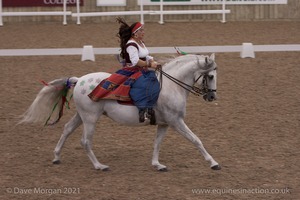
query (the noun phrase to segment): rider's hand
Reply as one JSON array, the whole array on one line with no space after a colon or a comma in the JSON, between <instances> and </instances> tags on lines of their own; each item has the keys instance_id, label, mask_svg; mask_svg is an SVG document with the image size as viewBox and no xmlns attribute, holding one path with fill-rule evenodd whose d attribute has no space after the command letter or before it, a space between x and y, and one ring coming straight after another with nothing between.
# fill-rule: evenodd
<instances>
[{"instance_id":1,"label":"rider's hand","mask_svg":"<svg viewBox=\"0 0 300 200\"><path fill-rule=\"evenodd\" d=\"M151 61L153 62L150 62L150 68L152 68L156 69L158 65L159 64L155 61Z\"/></svg>"}]
</instances>

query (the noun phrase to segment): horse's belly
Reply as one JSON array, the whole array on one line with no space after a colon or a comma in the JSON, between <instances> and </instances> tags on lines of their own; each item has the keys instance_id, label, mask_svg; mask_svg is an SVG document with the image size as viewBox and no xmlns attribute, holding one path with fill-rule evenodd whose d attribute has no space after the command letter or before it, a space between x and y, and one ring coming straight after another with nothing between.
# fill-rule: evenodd
<instances>
[{"instance_id":1,"label":"horse's belly","mask_svg":"<svg viewBox=\"0 0 300 200\"><path fill-rule=\"evenodd\" d=\"M137 126L142 125L146 125L143 123L139 123L138 110L136 106L128 105L122 105L117 102L118 101L112 100L102 100L104 104L104 114L113 120L119 123L128 125Z\"/></svg>"}]
</instances>

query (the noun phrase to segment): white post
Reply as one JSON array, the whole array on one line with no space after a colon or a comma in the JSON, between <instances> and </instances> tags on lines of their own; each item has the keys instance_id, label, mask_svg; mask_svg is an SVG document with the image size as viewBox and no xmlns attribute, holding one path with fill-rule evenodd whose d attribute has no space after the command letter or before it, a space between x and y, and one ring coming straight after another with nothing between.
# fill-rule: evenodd
<instances>
[{"instance_id":1,"label":"white post","mask_svg":"<svg viewBox=\"0 0 300 200\"><path fill-rule=\"evenodd\" d=\"M78 0L76 1L77 11L77 23L78 25L81 24L80 19L80 15L79 17L80 11L80 0Z\"/></svg>"},{"instance_id":2,"label":"white post","mask_svg":"<svg viewBox=\"0 0 300 200\"><path fill-rule=\"evenodd\" d=\"M2 0L0 0L0 26L3 26L2 13Z\"/></svg>"},{"instance_id":3,"label":"white post","mask_svg":"<svg viewBox=\"0 0 300 200\"><path fill-rule=\"evenodd\" d=\"M254 47L252 43L243 43L242 46L242 50L240 54L240 57L243 58L255 58Z\"/></svg>"},{"instance_id":4,"label":"white post","mask_svg":"<svg viewBox=\"0 0 300 200\"><path fill-rule=\"evenodd\" d=\"M95 56L94 52L93 47L92 45L85 45L83 48L82 52L82 56L81 61L87 61L85 60L95 61Z\"/></svg>"},{"instance_id":5,"label":"white post","mask_svg":"<svg viewBox=\"0 0 300 200\"><path fill-rule=\"evenodd\" d=\"M141 15L140 16L141 20L140 20L143 25L144 23L144 15L143 10L144 12L143 7L143 0L140 0L140 7Z\"/></svg>"},{"instance_id":6,"label":"white post","mask_svg":"<svg viewBox=\"0 0 300 200\"><path fill-rule=\"evenodd\" d=\"M159 24L164 24L163 17L163 0L160 0L160 19Z\"/></svg>"},{"instance_id":7,"label":"white post","mask_svg":"<svg viewBox=\"0 0 300 200\"><path fill-rule=\"evenodd\" d=\"M67 13L66 15L67 7L67 0L64 0L63 3L63 13L64 11L63 18L63 25L66 25L67 23Z\"/></svg>"},{"instance_id":8,"label":"white post","mask_svg":"<svg viewBox=\"0 0 300 200\"><path fill-rule=\"evenodd\" d=\"M221 23L226 23L226 17L225 12L226 0L223 0L222 3L222 12L223 10L222 15L222 19Z\"/></svg>"}]
</instances>

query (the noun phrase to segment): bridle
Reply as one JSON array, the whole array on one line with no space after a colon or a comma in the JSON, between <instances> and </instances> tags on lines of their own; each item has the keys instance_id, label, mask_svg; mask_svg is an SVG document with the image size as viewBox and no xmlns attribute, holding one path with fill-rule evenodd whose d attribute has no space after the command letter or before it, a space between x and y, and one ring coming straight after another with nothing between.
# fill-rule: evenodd
<instances>
[{"instance_id":1,"label":"bridle","mask_svg":"<svg viewBox=\"0 0 300 200\"><path fill-rule=\"evenodd\" d=\"M210 92L217 92L217 90L215 89L209 89L208 86L207 79L210 79L210 76L207 74L210 72L205 72L207 73L201 74L200 75L196 80L194 84L198 82L198 81L203 75L202 83L201 92L200 94L204 95ZM215 68L211 71L217 70L217 68Z\"/></svg>"},{"instance_id":2,"label":"bridle","mask_svg":"<svg viewBox=\"0 0 300 200\"><path fill-rule=\"evenodd\" d=\"M197 79L195 80L193 85L192 86L181 81L175 78L162 70L162 66L158 67L158 71L160 72L160 76L161 88L162 86L162 75L163 75L178 85L191 93L196 96L200 96L200 95L204 96L205 95L209 92L215 92L218 90L214 89L209 89L208 87L207 80L209 77L208 73L210 72L201 73ZM196 84L202 76L203 77L202 81L201 88L195 86L195 82ZM217 69L218 68L214 68L212 71Z\"/></svg>"}]
</instances>

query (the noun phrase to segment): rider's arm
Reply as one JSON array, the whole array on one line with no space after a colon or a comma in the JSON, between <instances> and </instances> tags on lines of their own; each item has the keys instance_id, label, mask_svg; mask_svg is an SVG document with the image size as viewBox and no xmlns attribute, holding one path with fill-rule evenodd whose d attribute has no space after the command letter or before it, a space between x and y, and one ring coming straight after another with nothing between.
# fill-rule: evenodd
<instances>
[{"instance_id":1,"label":"rider's arm","mask_svg":"<svg viewBox=\"0 0 300 200\"><path fill-rule=\"evenodd\" d=\"M153 57L149 56L146 57L146 61L144 61L140 59L139 58L138 53L138 49L136 47L132 46L128 46L127 49L126 49L129 55L130 60L132 64L132 66L134 66L149 67L156 68L157 64L157 63L153 61Z\"/></svg>"}]
</instances>

